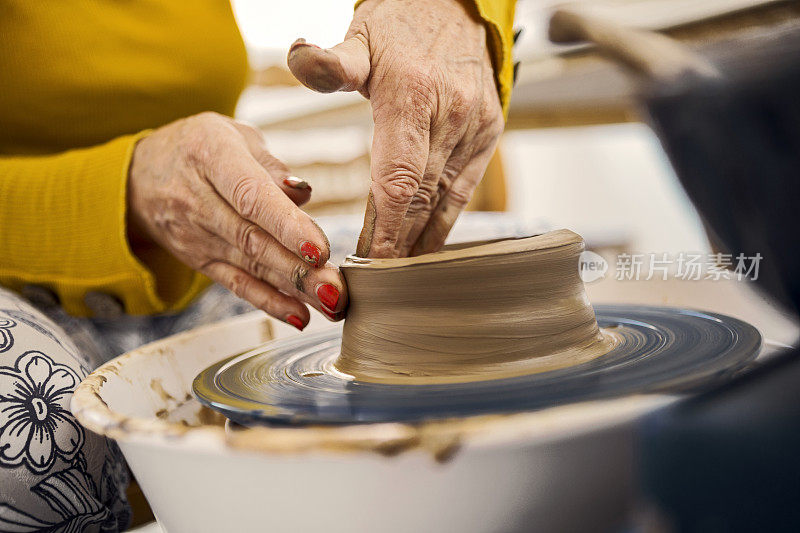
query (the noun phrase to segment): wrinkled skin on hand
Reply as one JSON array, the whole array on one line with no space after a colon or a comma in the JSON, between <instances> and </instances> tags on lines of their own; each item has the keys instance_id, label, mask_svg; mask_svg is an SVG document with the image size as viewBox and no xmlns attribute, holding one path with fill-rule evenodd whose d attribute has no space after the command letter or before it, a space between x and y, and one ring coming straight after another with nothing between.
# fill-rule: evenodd
<instances>
[{"instance_id":1,"label":"wrinkled skin on hand","mask_svg":"<svg viewBox=\"0 0 800 533\"><path fill-rule=\"evenodd\" d=\"M301 39L293 44L288 55L288 66L301 83L320 92L358 91L371 101L375 126L372 152L370 196L357 252L360 256L393 257L420 254L438 250L482 177L504 125L484 26L470 2L458 0L368 0L357 8L344 42L326 51Z\"/></svg>"},{"instance_id":2,"label":"wrinkled skin on hand","mask_svg":"<svg viewBox=\"0 0 800 533\"><path fill-rule=\"evenodd\" d=\"M298 207L309 200L311 191L303 181L290 179L288 167L267 152L261 131L214 113L204 113L165 125L137 143L129 172L128 187L128 217L130 237L134 248L155 244L192 268L203 273L271 315L302 329L311 318L306 303L333 319L342 319L346 301L345 283L336 267L328 263L329 249L327 238L312 219ZM338 293L338 301L333 305L331 287Z\"/></svg>"}]
</instances>

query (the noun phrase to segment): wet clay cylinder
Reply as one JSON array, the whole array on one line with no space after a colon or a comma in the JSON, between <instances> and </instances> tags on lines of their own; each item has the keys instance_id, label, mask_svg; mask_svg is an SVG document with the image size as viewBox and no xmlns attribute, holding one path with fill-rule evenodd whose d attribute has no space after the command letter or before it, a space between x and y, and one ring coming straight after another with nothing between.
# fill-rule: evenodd
<instances>
[{"instance_id":1,"label":"wet clay cylinder","mask_svg":"<svg viewBox=\"0 0 800 533\"><path fill-rule=\"evenodd\" d=\"M349 257L341 267L348 285L350 305L344 326L341 354L335 363L337 369L362 381L390 383L449 383L508 377L556 369L581 363L609 352L618 343L613 333L599 329L579 275L579 255L584 249L583 239L572 231L558 230L533 237L447 247L439 252L416 257L393 259L369 259Z\"/></svg>"}]
</instances>

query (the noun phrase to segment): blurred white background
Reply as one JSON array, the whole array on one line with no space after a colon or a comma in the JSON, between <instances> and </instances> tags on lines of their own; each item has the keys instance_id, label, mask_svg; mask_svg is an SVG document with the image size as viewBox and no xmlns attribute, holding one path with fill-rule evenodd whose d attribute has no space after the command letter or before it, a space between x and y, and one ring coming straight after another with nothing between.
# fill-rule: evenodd
<instances>
[{"instance_id":1,"label":"blurred white background","mask_svg":"<svg viewBox=\"0 0 800 533\"><path fill-rule=\"evenodd\" d=\"M644 124L631 123L625 124L506 132L503 147L509 181L509 210L525 217L542 217L555 226L569 228L583 235L589 243L627 242L631 251L676 254L681 251L706 252L709 248L700 220L680 185L655 135Z\"/></svg>"},{"instance_id":2,"label":"blurred white background","mask_svg":"<svg viewBox=\"0 0 800 533\"><path fill-rule=\"evenodd\" d=\"M232 0L238 23L250 52L251 62L257 67L282 59L291 43L300 37L324 47L334 46L344 37L352 17L355 0L310 0L294 1Z\"/></svg>"}]
</instances>

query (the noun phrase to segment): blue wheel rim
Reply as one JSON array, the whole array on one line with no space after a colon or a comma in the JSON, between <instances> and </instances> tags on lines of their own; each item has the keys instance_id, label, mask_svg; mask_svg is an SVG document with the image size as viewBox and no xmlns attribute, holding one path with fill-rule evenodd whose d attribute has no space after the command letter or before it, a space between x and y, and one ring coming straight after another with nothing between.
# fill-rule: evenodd
<instances>
[{"instance_id":1,"label":"blue wheel rim","mask_svg":"<svg viewBox=\"0 0 800 533\"><path fill-rule=\"evenodd\" d=\"M240 424L342 424L392 422L418 422L446 418L531 411L576 402L647 393L683 393L703 390L727 379L756 356L761 344L761 336L756 328L737 319L719 314L673 308L601 305L594 308L601 328L615 328L624 341L608 354L576 366L517 377L464 383L427 385L398 385L358 382L330 370L341 344L341 331L337 330L275 341L252 352L232 357L208 367L195 378L192 389L199 401ZM231 390L245 383L244 395Z\"/></svg>"}]
</instances>

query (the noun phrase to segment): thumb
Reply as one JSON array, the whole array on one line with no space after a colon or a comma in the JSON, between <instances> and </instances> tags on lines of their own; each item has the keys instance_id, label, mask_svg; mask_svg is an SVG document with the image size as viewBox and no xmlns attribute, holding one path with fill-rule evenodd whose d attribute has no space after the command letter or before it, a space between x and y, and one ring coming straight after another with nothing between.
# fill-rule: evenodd
<instances>
[{"instance_id":1,"label":"thumb","mask_svg":"<svg viewBox=\"0 0 800 533\"><path fill-rule=\"evenodd\" d=\"M368 45L363 35L356 35L329 49L323 49L315 45L308 43L302 38L294 42L290 48L287 58L289 68L295 77L305 86L319 92L326 93L341 91L362 91L370 74L370 57Z\"/></svg>"}]
</instances>

